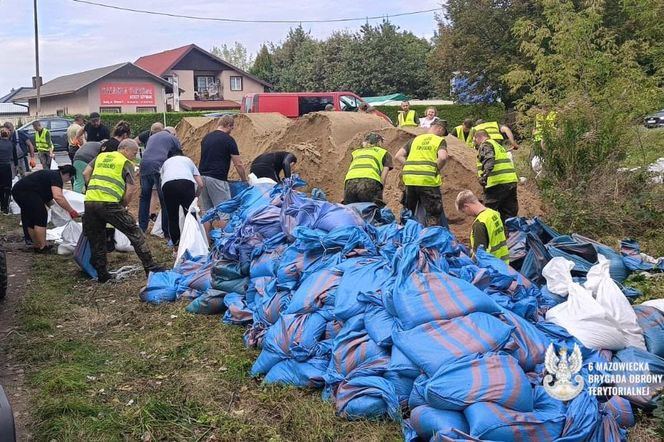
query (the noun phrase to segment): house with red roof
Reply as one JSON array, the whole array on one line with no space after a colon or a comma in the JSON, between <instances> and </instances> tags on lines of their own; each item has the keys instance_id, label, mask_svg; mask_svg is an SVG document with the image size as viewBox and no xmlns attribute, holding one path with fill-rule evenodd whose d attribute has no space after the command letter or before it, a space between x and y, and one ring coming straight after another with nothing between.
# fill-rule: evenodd
<instances>
[{"instance_id":1,"label":"house with red roof","mask_svg":"<svg viewBox=\"0 0 664 442\"><path fill-rule=\"evenodd\" d=\"M249 93L264 92L270 88L270 84L238 68L209 52L202 49L194 44L190 44L185 46L141 57L135 61L136 65L149 72L170 82L173 86L174 93L167 96L167 106L174 111L182 110L191 111L239 109L241 101L244 95Z\"/></svg>"}]
</instances>

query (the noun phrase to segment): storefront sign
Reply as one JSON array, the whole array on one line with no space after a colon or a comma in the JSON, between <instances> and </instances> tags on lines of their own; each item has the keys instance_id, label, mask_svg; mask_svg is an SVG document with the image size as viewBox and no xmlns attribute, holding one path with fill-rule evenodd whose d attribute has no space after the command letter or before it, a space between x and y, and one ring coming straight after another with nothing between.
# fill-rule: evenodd
<instances>
[{"instance_id":1,"label":"storefront sign","mask_svg":"<svg viewBox=\"0 0 664 442\"><path fill-rule=\"evenodd\" d=\"M102 106L109 105L155 105L155 86L149 83L104 83L99 86L100 94L100 103Z\"/></svg>"}]
</instances>

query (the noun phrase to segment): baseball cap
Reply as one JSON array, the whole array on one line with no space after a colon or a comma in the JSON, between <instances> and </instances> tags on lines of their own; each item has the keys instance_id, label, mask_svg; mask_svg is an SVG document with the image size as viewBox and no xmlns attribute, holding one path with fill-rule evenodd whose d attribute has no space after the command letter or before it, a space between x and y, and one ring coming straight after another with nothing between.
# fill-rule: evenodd
<instances>
[{"instance_id":1,"label":"baseball cap","mask_svg":"<svg viewBox=\"0 0 664 442\"><path fill-rule=\"evenodd\" d=\"M91 119L98 119L100 118L100 114L96 112L92 112L89 117Z\"/></svg>"},{"instance_id":2,"label":"baseball cap","mask_svg":"<svg viewBox=\"0 0 664 442\"><path fill-rule=\"evenodd\" d=\"M431 126L439 126L445 128L447 128L447 121L439 118L435 118L433 122L432 120Z\"/></svg>"},{"instance_id":3,"label":"baseball cap","mask_svg":"<svg viewBox=\"0 0 664 442\"><path fill-rule=\"evenodd\" d=\"M368 134L367 134L365 138L365 141L371 144L376 144L380 142L384 141L384 138L379 134L372 132Z\"/></svg>"}]
</instances>

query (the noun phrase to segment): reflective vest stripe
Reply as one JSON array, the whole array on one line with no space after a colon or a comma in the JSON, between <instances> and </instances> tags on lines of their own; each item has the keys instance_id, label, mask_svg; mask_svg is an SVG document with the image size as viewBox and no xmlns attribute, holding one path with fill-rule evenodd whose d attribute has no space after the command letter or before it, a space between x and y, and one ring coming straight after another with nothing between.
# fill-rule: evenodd
<instances>
[{"instance_id":1,"label":"reflective vest stripe","mask_svg":"<svg viewBox=\"0 0 664 442\"><path fill-rule=\"evenodd\" d=\"M381 176L383 169L383 158L388 152L380 146L368 146L356 150L352 152L352 161L345 177L345 181L352 179L371 179L382 183Z\"/></svg>"},{"instance_id":2,"label":"reflective vest stripe","mask_svg":"<svg viewBox=\"0 0 664 442\"><path fill-rule=\"evenodd\" d=\"M490 139L501 141L505 139L500 131L500 127L498 123L494 121L495 122L486 122L478 125L473 128L475 132L482 130L486 131Z\"/></svg>"},{"instance_id":3,"label":"reflective vest stripe","mask_svg":"<svg viewBox=\"0 0 664 442\"><path fill-rule=\"evenodd\" d=\"M92 190L98 191L109 194L110 195L114 198L116 198L118 202L122 199L122 195L110 188L97 185L88 185L86 191L86 195Z\"/></svg>"},{"instance_id":4,"label":"reflective vest stripe","mask_svg":"<svg viewBox=\"0 0 664 442\"><path fill-rule=\"evenodd\" d=\"M48 129L43 128L41 133L35 132L35 146L38 152L48 152L52 145L48 143L47 138L49 133Z\"/></svg>"},{"instance_id":5,"label":"reflective vest stripe","mask_svg":"<svg viewBox=\"0 0 664 442\"><path fill-rule=\"evenodd\" d=\"M403 127L417 127L417 124L415 122L415 118L416 114L414 110L409 110L407 114L406 114L404 119L404 113L403 111L399 111L398 116L398 126Z\"/></svg>"},{"instance_id":6,"label":"reflective vest stripe","mask_svg":"<svg viewBox=\"0 0 664 442\"><path fill-rule=\"evenodd\" d=\"M442 178L440 175L437 164L438 152L441 143L444 143L444 138L431 134L424 134L416 137L411 144L410 150L403 169L402 175L403 181L406 186L414 186L437 187L442 184Z\"/></svg>"},{"instance_id":7,"label":"reflective vest stripe","mask_svg":"<svg viewBox=\"0 0 664 442\"><path fill-rule=\"evenodd\" d=\"M87 187L85 198L85 202L120 202L125 192L126 184L123 176L123 172L125 165L129 160L120 152L106 152L98 155L95 161L94 168L90 181Z\"/></svg>"},{"instance_id":8,"label":"reflective vest stripe","mask_svg":"<svg viewBox=\"0 0 664 442\"><path fill-rule=\"evenodd\" d=\"M100 180L106 181L114 184L122 188L124 188L125 184L121 181L114 178L95 174L91 176L91 179Z\"/></svg>"},{"instance_id":9,"label":"reflective vest stripe","mask_svg":"<svg viewBox=\"0 0 664 442\"><path fill-rule=\"evenodd\" d=\"M489 140L485 141L492 145L494 152L494 166L488 177L486 187L489 188L501 184L517 183L518 180L513 163L504 147L494 140ZM484 171L482 164L479 160L479 150L478 152L477 171L478 177L482 177Z\"/></svg>"},{"instance_id":10,"label":"reflective vest stripe","mask_svg":"<svg viewBox=\"0 0 664 442\"><path fill-rule=\"evenodd\" d=\"M477 216L475 221L484 224L488 235L489 243L486 249L490 253L509 264L509 251L502 221L499 212L492 209L486 208ZM473 250L476 248L474 235L471 232L471 246Z\"/></svg>"}]
</instances>

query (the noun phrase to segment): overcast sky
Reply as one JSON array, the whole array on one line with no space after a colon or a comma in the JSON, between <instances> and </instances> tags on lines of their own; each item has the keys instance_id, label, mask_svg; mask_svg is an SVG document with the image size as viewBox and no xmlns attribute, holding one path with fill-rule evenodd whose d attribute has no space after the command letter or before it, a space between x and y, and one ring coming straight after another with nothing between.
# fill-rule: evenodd
<instances>
[{"instance_id":1,"label":"overcast sky","mask_svg":"<svg viewBox=\"0 0 664 442\"><path fill-rule=\"evenodd\" d=\"M66 0L38 0L40 43L41 74L45 82L62 75L127 61L134 61L141 56L193 43L207 50L225 43L241 42L252 52L256 52L263 42L283 40L292 24L243 24L200 21L140 14L108 9ZM424 0L413 2L390 0L373 1L351 0L310 0L306 1L284 0L95 0L100 3L187 15L249 19L286 19L290 20L325 19L387 15L439 7L442 0ZM0 97L13 87L30 86L35 70L34 55L33 0L0 0L2 23L0 27ZM433 13L393 18L393 23L422 37L432 38L436 25ZM337 29L357 30L363 22L324 24L303 24L317 38L324 38Z\"/></svg>"}]
</instances>

